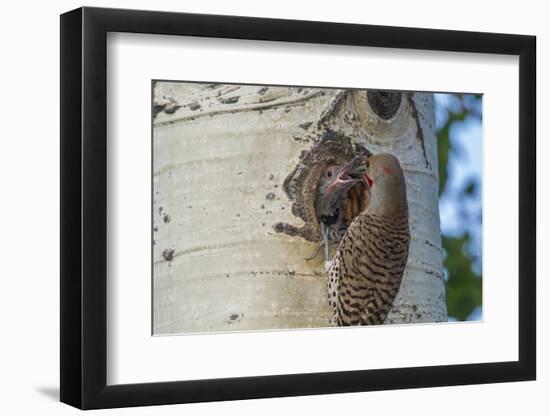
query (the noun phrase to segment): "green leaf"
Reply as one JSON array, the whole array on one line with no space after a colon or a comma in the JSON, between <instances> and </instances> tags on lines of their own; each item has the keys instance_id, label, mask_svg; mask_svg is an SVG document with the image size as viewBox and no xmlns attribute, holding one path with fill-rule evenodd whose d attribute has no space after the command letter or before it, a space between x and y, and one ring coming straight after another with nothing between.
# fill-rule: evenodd
<instances>
[{"instance_id":1,"label":"green leaf","mask_svg":"<svg viewBox=\"0 0 550 417\"><path fill-rule=\"evenodd\" d=\"M448 176L448 164L450 148L450 140L449 133L450 123L447 123L438 133L438 150L439 182L439 195L441 195L445 188Z\"/></svg>"},{"instance_id":2,"label":"green leaf","mask_svg":"<svg viewBox=\"0 0 550 417\"><path fill-rule=\"evenodd\" d=\"M470 239L466 233L464 236L458 238L443 236L443 244L446 254L444 265L448 275L447 284L447 301L448 315L456 318L459 320L466 320L476 307L480 306L482 302L482 281L481 276L475 273L472 268L472 258L468 254L466 249Z\"/></svg>"}]
</instances>

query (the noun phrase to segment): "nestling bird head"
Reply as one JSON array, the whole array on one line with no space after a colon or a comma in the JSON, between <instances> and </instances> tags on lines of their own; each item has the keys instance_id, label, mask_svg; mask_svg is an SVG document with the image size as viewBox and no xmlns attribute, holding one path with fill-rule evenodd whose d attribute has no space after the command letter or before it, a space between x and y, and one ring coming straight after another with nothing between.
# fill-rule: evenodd
<instances>
[{"instance_id":1,"label":"nestling bird head","mask_svg":"<svg viewBox=\"0 0 550 417\"><path fill-rule=\"evenodd\" d=\"M399 162L396 157L390 154L374 154L365 159L357 157L344 166L338 173L335 179L326 187L326 193L332 194L334 198L339 199L354 185L359 182L363 182L369 191L369 200L366 212L383 215L389 215L400 214L407 211L407 207L406 188L404 176Z\"/></svg>"},{"instance_id":2,"label":"nestling bird head","mask_svg":"<svg viewBox=\"0 0 550 417\"><path fill-rule=\"evenodd\" d=\"M332 173L331 178L327 181L324 190L325 199L332 204L340 204L340 203L347 192L354 186L364 181L362 178L364 171L364 157L357 156L338 170Z\"/></svg>"},{"instance_id":3,"label":"nestling bird head","mask_svg":"<svg viewBox=\"0 0 550 417\"><path fill-rule=\"evenodd\" d=\"M363 182L362 176L364 171L364 157L357 156L346 164L334 165L329 165L324 171L319 182L319 192L317 197L316 206L317 217L328 226L342 219L344 209L343 204L347 194L354 186Z\"/></svg>"},{"instance_id":4,"label":"nestling bird head","mask_svg":"<svg viewBox=\"0 0 550 417\"><path fill-rule=\"evenodd\" d=\"M350 163L342 159L335 158L326 162L320 172L318 185L314 203L315 214L321 234L327 248L333 243L338 243L355 217L363 211L368 201L368 197L362 176L365 169L365 156L354 158Z\"/></svg>"},{"instance_id":5,"label":"nestling bird head","mask_svg":"<svg viewBox=\"0 0 550 417\"><path fill-rule=\"evenodd\" d=\"M328 226L332 226L340 220L343 212L342 201L338 194L343 194L341 193L327 193L327 188L332 185L338 174L345 164L333 161L325 166L321 172L315 202L315 211L317 219Z\"/></svg>"}]
</instances>

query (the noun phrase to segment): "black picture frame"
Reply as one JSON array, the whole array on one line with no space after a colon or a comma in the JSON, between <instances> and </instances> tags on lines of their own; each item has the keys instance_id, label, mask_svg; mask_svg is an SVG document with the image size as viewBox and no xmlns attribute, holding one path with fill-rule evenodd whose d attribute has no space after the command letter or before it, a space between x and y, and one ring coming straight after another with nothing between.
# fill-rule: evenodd
<instances>
[{"instance_id":1,"label":"black picture frame","mask_svg":"<svg viewBox=\"0 0 550 417\"><path fill-rule=\"evenodd\" d=\"M61 15L61 307L60 311L61 325L61 401L82 409L88 409L336 393L534 380L536 376L536 93L536 38L532 36L287 20L162 12L93 8L84 7ZM508 362L266 376L120 385L107 386L107 303L107 180L106 41L108 32L122 32L328 44L514 55L519 56L519 278L519 361Z\"/></svg>"}]
</instances>

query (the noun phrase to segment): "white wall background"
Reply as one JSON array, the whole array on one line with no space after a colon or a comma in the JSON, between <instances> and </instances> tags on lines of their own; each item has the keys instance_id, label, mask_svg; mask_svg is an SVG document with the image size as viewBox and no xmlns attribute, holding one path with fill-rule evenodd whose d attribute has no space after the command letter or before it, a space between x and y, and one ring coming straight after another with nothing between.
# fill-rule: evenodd
<instances>
[{"instance_id":1,"label":"white wall background","mask_svg":"<svg viewBox=\"0 0 550 417\"><path fill-rule=\"evenodd\" d=\"M78 411L58 402L59 228L59 13L81 6L80 2L65 0L53 4L45 2L8 2L3 6L0 28L2 97L0 104L2 127L1 178L3 201L0 210L3 223L1 245L2 258L0 315L2 322L2 342L0 346L0 409L3 415L25 415L38 412L49 415L75 415ZM542 115L550 93L550 84L540 75L548 71L550 31L543 2L525 0L509 6L503 2L490 4L468 0L457 2L395 0L391 2L316 1L314 7L291 0L264 2L249 0L203 0L194 2L125 0L117 2L88 0L87 5L205 13L227 14L437 28L534 34L538 36L539 202L539 213L550 212L550 193L543 193L544 180L550 181L550 168L541 166L545 152L550 152L550 145L540 139L549 134L547 124L542 131ZM246 416L312 413L321 416L349 412L369 415L450 416L487 415L543 415L550 410L547 399L550 388L550 363L547 357L550 341L550 303L544 303L543 294L550 292L550 285L546 279L550 268L539 262L538 307L538 381L534 382L291 398L100 411L93 415L211 415ZM550 248L550 220L539 215L539 260Z\"/></svg>"}]
</instances>

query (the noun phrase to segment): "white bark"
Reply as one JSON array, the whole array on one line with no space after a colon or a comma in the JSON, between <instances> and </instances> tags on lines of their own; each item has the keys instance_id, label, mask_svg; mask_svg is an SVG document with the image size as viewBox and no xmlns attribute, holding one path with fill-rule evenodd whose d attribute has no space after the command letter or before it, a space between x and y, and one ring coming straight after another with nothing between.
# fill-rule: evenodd
<instances>
[{"instance_id":1,"label":"white bark","mask_svg":"<svg viewBox=\"0 0 550 417\"><path fill-rule=\"evenodd\" d=\"M406 175L412 238L408 262L401 288L386 322L397 323L446 321L446 313L438 207L437 168L433 96L429 94L403 94L398 113L387 122L375 115L367 101L365 92L324 89L171 83L158 82L154 90L154 100L159 112L154 121L154 256L153 263L154 286L153 309L155 334L194 332L322 327L329 325L330 312L327 299L325 271L322 256L309 263L304 259L313 252L315 244L301 237L275 232L274 225L281 222L301 227L305 222L291 213L292 203L281 185L297 165L301 152L310 150L315 135L319 134L318 122L363 144L373 153L391 152L401 161Z\"/></svg>"}]
</instances>

